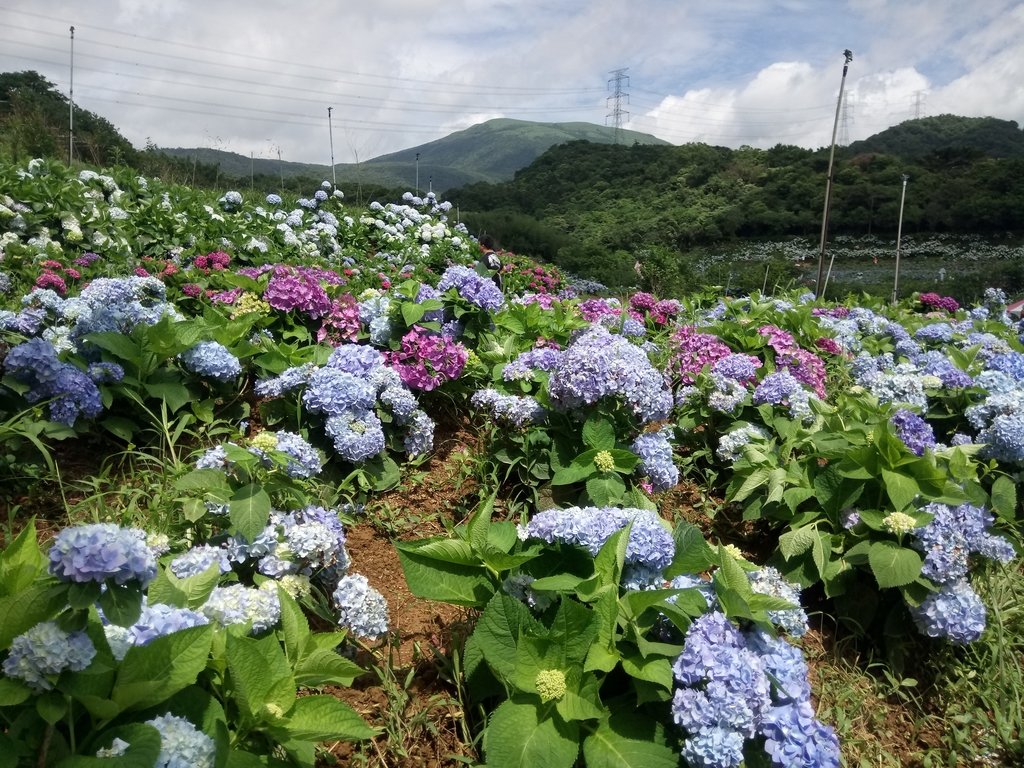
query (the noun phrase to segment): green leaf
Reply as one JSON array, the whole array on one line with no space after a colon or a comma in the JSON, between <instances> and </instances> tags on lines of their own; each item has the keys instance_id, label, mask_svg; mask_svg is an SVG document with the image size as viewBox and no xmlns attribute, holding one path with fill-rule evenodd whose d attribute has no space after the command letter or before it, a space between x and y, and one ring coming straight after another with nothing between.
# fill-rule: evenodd
<instances>
[{"instance_id":1,"label":"green leaf","mask_svg":"<svg viewBox=\"0 0 1024 768\"><path fill-rule=\"evenodd\" d=\"M206 625L186 629L156 638L146 645L130 647L120 665L111 698L123 709L144 709L158 704L189 685L193 684L206 665L213 637L213 627Z\"/></svg>"},{"instance_id":2,"label":"green leaf","mask_svg":"<svg viewBox=\"0 0 1024 768\"><path fill-rule=\"evenodd\" d=\"M212 563L205 572L179 579L168 568L161 568L156 578L149 585L147 594L150 602L195 609L203 605L218 583L221 575L219 563Z\"/></svg>"},{"instance_id":3,"label":"green leaf","mask_svg":"<svg viewBox=\"0 0 1024 768\"><path fill-rule=\"evenodd\" d=\"M47 692L37 695L35 699L35 708L40 717L46 722L51 725L55 724L63 718L67 712L68 704L63 695L56 691L47 691Z\"/></svg>"},{"instance_id":4,"label":"green leaf","mask_svg":"<svg viewBox=\"0 0 1024 768\"><path fill-rule=\"evenodd\" d=\"M609 721L601 722L596 729L585 738L583 744L583 755L587 768L678 768L679 756L665 743L663 738L657 739L645 729L623 727L619 722L622 718L614 717Z\"/></svg>"},{"instance_id":5,"label":"green leaf","mask_svg":"<svg viewBox=\"0 0 1024 768\"><path fill-rule=\"evenodd\" d=\"M1003 475L996 478L992 485L991 492L991 500L992 508L1001 519L1010 524L1016 524L1017 491L1015 483L1008 477Z\"/></svg>"},{"instance_id":6,"label":"green leaf","mask_svg":"<svg viewBox=\"0 0 1024 768\"><path fill-rule=\"evenodd\" d=\"M107 589L99 596L98 603L106 618L113 624L123 627L128 627L135 623L141 614L143 591L138 581L133 580L122 585L114 583L107 583Z\"/></svg>"},{"instance_id":7,"label":"green leaf","mask_svg":"<svg viewBox=\"0 0 1024 768\"><path fill-rule=\"evenodd\" d=\"M744 500L756 490L767 484L770 477L770 469L762 467L754 471L744 479L739 488L734 492L729 494L729 500L738 502Z\"/></svg>"},{"instance_id":8,"label":"green leaf","mask_svg":"<svg viewBox=\"0 0 1024 768\"><path fill-rule=\"evenodd\" d=\"M578 727L575 722L566 723L558 718L544 716L538 707L532 702L522 702L510 699L502 703L492 715L485 732L484 747L488 768L571 768L575 762L579 751L578 738Z\"/></svg>"},{"instance_id":9,"label":"green leaf","mask_svg":"<svg viewBox=\"0 0 1024 768\"><path fill-rule=\"evenodd\" d=\"M616 437L614 426L611 421L599 415L595 414L587 418L582 429L583 442L590 448L597 450L610 450L615 447Z\"/></svg>"},{"instance_id":10,"label":"green leaf","mask_svg":"<svg viewBox=\"0 0 1024 768\"><path fill-rule=\"evenodd\" d=\"M284 651L287 658L293 667L301 657L311 633L308 622L301 608L293 597L287 591L279 587L278 592L281 607L280 618L281 629L280 634L283 640Z\"/></svg>"},{"instance_id":11,"label":"green leaf","mask_svg":"<svg viewBox=\"0 0 1024 768\"><path fill-rule=\"evenodd\" d=\"M296 685L278 640L272 635L260 639L228 634L226 650L228 669L234 690L234 697L240 708L258 721L265 719L275 707L281 715L289 711L296 702Z\"/></svg>"},{"instance_id":12,"label":"green leaf","mask_svg":"<svg viewBox=\"0 0 1024 768\"><path fill-rule=\"evenodd\" d=\"M0 555L0 595L7 595L19 592L29 587L37 576L45 572L47 560L39 547L34 517Z\"/></svg>"},{"instance_id":13,"label":"green leaf","mask_svg":"<svg viewBox=\"0 0 1024 768\"><path fill-rule=\"evenodd\" d=\"M683 521L678 524L673 532L676 551L673 561L665 572L666 579L670 579L685 573L703 573L715 562L712 549L708 544L703 534L696 525Z\"/></svg>"},{"instance_id":14,"label":"green leaf","mask_svg":"<svg viewBox=\"0 0 1024 768\"><path fill-rule=\"evenodd\" d=\"M108 757L100 757L80 755L68 756L56 764L56 768L137 768L141 766L156 765L161 751L162 741L159 731L153 726L143 723L132 723L109 730L91 740L91 747L94 752L98 749L110 749L115 739L119 739L128 745L123 755Z\"/></svg>"},{"instance_id":15,"label":"green leaf","mask_svg":"<svg viewBox=\"0 0 1024 768\"><path fill-rule=\"evenodd\" d=\"M914 500L922 492L915 478L883 468L881 472L886 492L893 504L896 511L900 511L910 506Z\"/></svg>"},{"instance_id":16,"label":"green leaf","mask_svg":"<svg viewBox=\"0 0 1024 768\"><path fill-rule=\"evenodd\" d=\"M425 313L425 309L422 305L410 302L403 302L401 305L401 313L406 326L410 327L414 325L422 319Z\"/></svg>"},{"instance_id":17,"label":"green leaf","mask_svg":"<svg viewBox=\"0 0 1024 768\"><path fill-rule=\"evenodd\" d=\"M15 594L0 598L0 648L7 648L14 637L23 633L38 623L49 619L56 615L65 605L67 590L65 586L57 586L37 583Z\"/></svg>"},{"instance_id":18,"label":"green leaf","mask_svg":"<svg viewBox=\"0 0 1024 768\"><path fill-rule=\"evenodd\" d=\"M497 579L476 561L467 542L453 542L449 545L439 542L452 542L444 538L417 542L396 542L395 546L410 591L418 597L472 607L483 606L496 591L498 584Z\"/></svg>"},{"instance_id":19,"label":"green leaf","mask_svg":"<svg viewBox=\"0 0 1024 768\"><path fill-rule=\"evenodd\" d=\"M233 526L247 541L251 542L265 529L271 509L271 500L266 491L257 482L239 488L229 501L229 517Z\"/></svg>"},{"instance_id":20,"label":"green leaf","mask_svg":"<svg viewBox=\"0 0 1024 768\"><path fill-rule=\"evenodd\" d=\"M22 703L32 696L32 690L22 683L9 677L4 676L0 678L0 708L10 706L14 706Z\"/></svg>"},{"instance_id":21,"label":"green leaf","mask_svg":"<svg viewBox=\"0 0 1024 768\"><path fill-rule=\"evenodd\" d=\"M587 495L595 506L600 507L611 506L620 502L626 490L626 485L622 478L613 472L606 472L599 475L590 477L586 482Z\"/></svg>"},{"instance_id":22,"label":"green leaf","mask_svg":"<svg viewBox=\"0 0 1024 768\"><path fill-rule=\"evenodd\" d=\"M507 680L511 679L516 671L517 644L521 634L528 628L538 634L543 632L542 626L530 613L529 609L521 602L498 592L488 603L478 620L473 636L485 660L497 675Z\"/></svg>"},{"instance_id":23,"label":"green leaf","mask_svg":"<svg viewBox=\"0 0 1024 768\"><path fill-rule=\"evenodd\" d=\"M223 470L212 468L203 468L193 470L176 480L173 486L177 491L198 491L204 493L213 493L219 498L227 498L230 487Z\"/></svg>"},{"instance_id":24,"label":"green leaf","mask_svg":"<svg viewBox=\"0 0 1024 768\"><path fill-rule=\"evenodd\" d=\"M644 658L637 653L622 657L623 670L635 678L655 683L668 691L673 690L673 675L671 662L667 659L662 657Z\"/></svg>"},{"instance_id":25,"label":"green leaf","mask_svg":"<svg viewBox=\"0 0 1024 768\"><path fill-rule=\"evenodd\" d=\"M316 742L328 740L353 740L373 738L378 732L372 728L347 704L332 695L313 695L298 698L288 716L287 724L284 729L290 738Z\"/></svg>"},{"instance_id":26,"label":"green leaf","mask_svg":"<svg viewBox=\"0 0 1024 768\"><path fill-rule=\"evenodd\" d=\"M921 573L922 561L921 555L915 550L900 546L895 542L884 540L872 543L868 555L869 565L880 587L885 588L903 586L915 581Z\"/></svg>"},{"instance_id":27,"label":"green leaf","mask_svg":"<svg viewBox=\"0 0 1024 768\"><path fill-rule=\"evenodd\" d=\"M111 331L87 334L85 339L102 349L131 364L137 368L141 368L143 353L138 343L122 333Z\"/></svg>"},{"instance_id":28,"label":"green leaf","mask_svg":"<svg viewBox=\"0 0 1024 768\"><path fill-rule=\"evenodd\" d=\"M192 400L193 396L190 390L185 385L175 382L148 381L144 385L145 392L151 397L163 400L171 413L175 413Z\"/></svg>"},{"instance_id":29,"label":"green leaf","mask_svg":"<svg viewBox=\"0 0 1024 768\"><path fill-rule=\"evenodd\" d=\"M294 668L295 684L301 687L316 687L330 684L348 687L359 677L364 673L363 669L354 662L340 655L334 650L315 648L304 655Z\"/></svg>"}]
</instances>

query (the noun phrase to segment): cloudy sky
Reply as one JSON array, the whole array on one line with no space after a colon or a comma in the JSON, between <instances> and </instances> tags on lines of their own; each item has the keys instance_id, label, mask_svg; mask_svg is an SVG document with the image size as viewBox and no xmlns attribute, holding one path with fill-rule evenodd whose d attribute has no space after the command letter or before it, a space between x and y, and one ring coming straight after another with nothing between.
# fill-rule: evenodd
<instances>
[{"instance_id":1,"label":"cloudy sky","mask_svg":"<svg viewBox=\"0 0 1024 768\"><path fill-rule=\"evenodd\" d=\"M68 93L74 59L74 102L105 117L140 148L148 139L163 147L212 147L260 157L319 163L338 162L356 162L425 143L494 117L615 125L652 134L675 144L697 141L717 145L767 147L780 143L816 148L830 145L846 48L853 52L838 133L840 143L863 138L907 119L947 113L1024 121L1024 3L1007 0L497 0L345 0L298 3L273 0L0 0L0 71L36 70Z\"/></svg>"}]
</instances>

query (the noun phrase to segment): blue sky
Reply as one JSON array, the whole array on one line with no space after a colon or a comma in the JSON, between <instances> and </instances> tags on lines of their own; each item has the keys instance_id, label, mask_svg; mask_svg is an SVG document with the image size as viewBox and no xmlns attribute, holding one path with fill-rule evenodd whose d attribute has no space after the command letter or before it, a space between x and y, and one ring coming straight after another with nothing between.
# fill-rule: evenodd
<instances>
[{"instance_id":1,"label":"blue sky","mask_svg":"<svg viewBox=\"0 0 1024 768\"><path fill-rule=\"evenodd\" d=\"M70 25L74 25L74 102L107 118L136 145L207 146L261 157L329 163L331 134L336 162L356 162L425 143L495 116L549 122L612 123L612 72L625 68L620 104L622 125L679 144L694 141L733 147L793 144L815 149L829 144L846 48L852 51L839 139L857 140L914 117L949 113L1024 121L1024 3L1001 0L448 0L442 4L408 0L289 2L209 0L0 0L0 71L37 70L67 93L71 67Z\"/></svg>"}]
</instances>

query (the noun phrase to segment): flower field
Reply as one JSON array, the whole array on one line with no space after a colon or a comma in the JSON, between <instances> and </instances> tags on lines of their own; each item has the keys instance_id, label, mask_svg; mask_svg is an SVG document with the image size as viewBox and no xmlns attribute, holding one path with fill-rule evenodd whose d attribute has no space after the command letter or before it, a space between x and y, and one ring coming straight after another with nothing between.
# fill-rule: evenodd
<instances>
[{"instance_id":1,"label":"flower field","mask_svg":"<svg viewBox=\"0 0 1024 768\"><path fill-rule=\"evenodd\" d=\"M698 290L687 296L621 295L509 252L490 269L478 242L433 195L354 207L328 181L298 200L228 191L216 196L117 171L77 170L37 159L23 166L0 163L0 500L6 513L0 572L0 766L179 766L462 765L614 768L1019 764L1024 683L1018 483L1024 458L1024 332L998 289L970 308L937 291L916 293L896 305L819 301L810 294L729 298Z\"/></svg>"}]
</instances>

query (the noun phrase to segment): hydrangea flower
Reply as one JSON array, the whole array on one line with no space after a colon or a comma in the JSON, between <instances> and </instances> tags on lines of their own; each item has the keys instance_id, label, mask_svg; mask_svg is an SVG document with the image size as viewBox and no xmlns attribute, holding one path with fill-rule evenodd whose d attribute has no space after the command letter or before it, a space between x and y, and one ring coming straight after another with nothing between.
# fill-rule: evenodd
<instances>
[{"instance_id":1,"label":"hydrangea flower","mask_svg":"<svg viewBox=\"0 0 1024 768\"><path fill-rule=\"evenodd\" d=\"M792 609L768 610L768 618L788 634L797 637L804 635L808 628L808 616L800 604L800 591L798 586L786 580L778 570L768 565L758 570L746 573L754 592L784 599L794 605Z\"/></svg>"},{"instance_id":2,"label":"hydrangea flower","mask_svg":"<svg viewBox=\"0 0 1024 768\"><path fill-rule=\"evenodd\" d=\"M468 349L448 336L430 333L419 326L414 326L402 337L400 349L385 353L388 364L398 373L403 383L410 388L426 391L432 391L444 383L458 378L462 371L468 358Z\"/></svg>"},{"instance_id":3,"label":"hydrangea flower","mask_svg":"<svg viewBox=\"0 0 1024 768\"><path fill-rule=\"evenodd\" d=\"M99 523L78 526L64 529L57 534L48 553L49 572L62 581L78 583L93 582L101 583L111 580L117 584L124 584L134 580L144 589L156 575L157 565L154 553L147 545L145 532L135 528L123 528L111 523Z\"/></svg>"},{"instance_id":4,"label":"hydrangea flower","mask_svg":"<svg viewBox=\"0 0 1024 768\"><path fill-rule=\"evenodd\" d=\"M193 547L172 560L170 564L170 569L177 578L185 578L205 573L214 563L218 564L220 573L228 573L231 568L226 549L206 544L202 544Z\"/></svg>"},{"instance_id":5,"label":"hydrangea flower","mask_svg":"<svg viewBox=\"0 0 1024 768\"><path fill-rule=\"evenodd\" d=\"M950 583L965 578L969 570L969 558L973 553L1006 564L1017 555L1013 547L1005 538L990 533L989 529L994 521L993 515L984 508L965 503L956 507L939 503L930 503L922 509L933 516L932 520L914 532L913 546L926 554L921 574L938 584Z\"/></svg>"},{"instance_id":6,"label":"hydrangea flower","mask_svg":"<svg viewBox=\"0 0 1024 768\"><path fill-rule=\"evenodd\" d=\"M241 372L241 365L238 359L223 345L215 341L202 341L180 355L180 360L186 369L200 376L225 383L230 382L237 378Z\"/></svg>"},{"instance_id":7,"label":"hydrangea flower","mask_svg":"<svg viewBox=\"0 0 1024 768\"><path fill-rule=\"evenodd\" d=\"M644 351L623 337L611 333L599 325L592 325L577 338L563 353L549 377L549 395L552 406L560 411L579 411L606 399L623 402L642 424L667 418L673 406L672 396L664 377L651 363Z\"/></svg>"},{"instance_id":8,"label":"hydrangea flower","mask_svg":"<svg viewBox=\"0 0 1024 768\"><path fill-rule=\"evenodd\" d=\"M370 586L366 578L359 574L349 574L340 579L333 593L333 601L338 613L338 624L352 631L357 636L375 640L385 635L388 630L388 612L386 600L377 590Z\"/></svg>"},{"instance_id":9,"label":"hydrangea flower","mask_svg":"<svg viewBox=\"0 0 1024 768\"><path fill-rule=\"evenodd\" d=\"M257 589L240 584L216 587L199 611L211 621L222 626L251 623L253 633L258 634L276 625L280 619L280 604L275 583L270 580Z\"/></svg>"},{"instance_id":10,"label":"hydrangea flower","mask_svg":"<svg viewBox=\"0 0 1024 768\"><path fill-rule=\"evenodd\" d=\"M634 441L632 447L633 452L641 458L641 471L648 476L653 491L658 492L666 490L676 485L679 480L679 471L673 461L673 449L670 441L671 433L671 428L664 428L656 432L641 433Z\"/></svg>"},{"instance_id":11,"label":"hydrangea flower","mask_svg":"<svg viewBox=\"0 0 1024 768\"><path fill-rule=\"evenodd\" d=\"M49 677L59 675L63 670L81 671L88 667L97 652L90 638L82 631L68 633L61 629L55 621L47 621L38 624L12 640L8 655L2 666L4 673L9 677L21 680L37 691L51 690L53 685Z\"/></svg>"},{"instance_id":12,"label":"hydrangea flower","mask_svg":"<svg viewBox=\"0 0 1024 768\"><path fill-rule=\"evenodd\" d=\"M501 393L494 389L489 388L476 391L471 398L471 405L476 409L488 414L499 423L521 429L529 425L542 423L545 419L547 411L532 397L508 395Z\"/></svg>"},{"instance_id":13,"label":"hydrangea flower","mask_svg":"<svg viewBox=\"0 0 1024 768\"><path fill-rule=\"evenodd\" d=\"M160 732L161 748L154 768L213 768L216 756L216 745L213 739L198 729L189 721L184 718L167 713L146 722Z\"/></svg>"},{"instance_id":14,"label":"hydrangea flower","mask_svg":"<svg viewBox=\"0 0 1024 768\"><path fill-rule=\"evenodd\" d=\"M439 292L443 293L449 289L453 289L463 298L482 309L493 312L501 308L504 303L504 296L501 290L490 278L478 274L473 270L464 266L454 265L447 268L440 278L437 288Z\"/></svg>"},{"instance_id":15,"label":"hydrangea flower","mask_svg":"<svg viewBox=\"0 0 1024 768\"><path fill-rule=\"evenodd\" d=\"M926 450L934 448L936 444L934 432L930 424L918 415L907 409L900 409L895 412L890 419L890 423L894 426L897 435L912 453L918 456L923 456Z\"/></svg>"},{"instance_id":16,"label":"hydrangea flower","mask_svg":"<svg viewBox=\"0 0 1024 768\"><path fill-rule=\"evenodd\" d=\"M156 603L143 603L140 618L131 626L126 628L110 624L103 625L114 656L117 660L122 660L130 647L147 645L155 639L184 629L208 624L208 618L194 610Z\"/></svg>"},{"instance_id":17,"label":"hydrangea flower","mask_svg":"<svg viewBox=\"0 0 1024 768\"><path fill-rule=\"evenodd\" d=\"M959 644L971 643L981 637L986 625L986 609L980 598L966 579L960 579L941 586L940 590L927 596L919 606L910 608L911 615L920 632L933 638L944 638Z\"/></svg>"},{"instance_id":18,"label":"hydrangea flower","mask_svg":"<svg viewBox=\"0 0 1024 768\"><path fill-rule=\"evenodd\" d=\"M72 427L79 415L91 418L99 415L103 409L100 393L93 379L73 365L59 360L52 342L37 337L12 347L4 360L4 368L9 375L28 386L25 398L31 403L48 400L51 420Z\"/></svg>"},{"instance_id":19,"label":"hydrangea flower","mask_svg":"<svg viewBox=\"0 0 1024 768\"><path fill-rule=\"evenodd\" d=\"M693 326L682 326L673 334L671 339L673 355L672 370L676 372L683 384L691 384L696 380L696 376L706 367L711 367L732 355L732 350L715 335L702 332Z\"/></svg>"},{"instance_id":20,"label":"hydrangea flower","mask_svg":"<svg viewBox=\"0 0 1024 768\"><path fill-rule=\"evenodd\" d=\"M385 449L385 440L382 423L376 414L369 410L351 410L328 418L325 425L326 432L332 438L335 451L344 459L356 464L379 454Z\"/></svg>"},{"instance_id":21,"label":"hydrangea flower","mask_svg":"<svg viewBox=\"0 0 1024 768\"><path fill-rule=\"evenodd\" d=\"M568 507L564 509L550 509L538 513L524 526L519 529L520 539L538 538L552 544L557 541L582 547L595 556L608 539L619 530L632 523L626 550L626 562L646 565L661 570L671 563L675 553L675 546L671 533L663 524L661 519L654 511L631 508Z\"/></svg>"}]
</instances>

